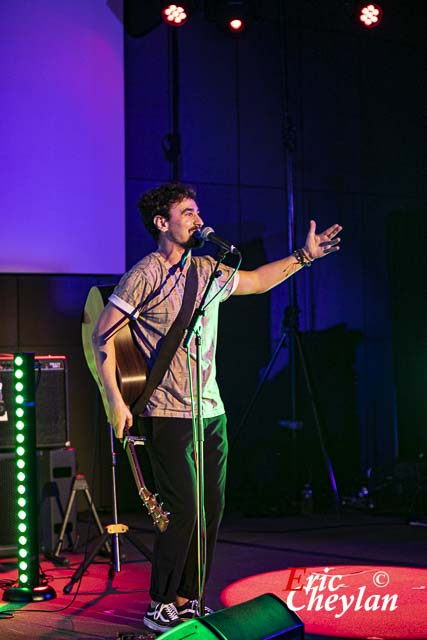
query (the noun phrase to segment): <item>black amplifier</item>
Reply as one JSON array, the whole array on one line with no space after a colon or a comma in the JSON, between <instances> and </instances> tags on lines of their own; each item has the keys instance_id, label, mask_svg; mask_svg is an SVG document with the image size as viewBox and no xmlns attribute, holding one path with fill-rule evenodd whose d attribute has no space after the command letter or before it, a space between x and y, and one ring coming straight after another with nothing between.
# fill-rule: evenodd
<instances>
[{"instance_id":1,"label":"black amplifier","mask_svg":"<svg viewBox=\"0 0 427 640\"><path fill-rule=\"evenodd\" d=\"M50 356L35 356L34 374L35 378L37 448L57 448L68 446L69 442L68 397L68 383L67 360L65 356ZM13 378L13 354L0 354L0 451L10 451L15 449L13 410L13 395L14 391Z\"/></svg>"},{"instance_id":2,"label":"black amplifier","mask_svg":"<svg viewBox=\"0 0 427 640\"><path fill-rule=\"evenodd\" d=\"M76 459L75 450L71 448L37 450L38 487L37 491L39 507L39 534L40 550L44 552L54 550L58 536L61 530L74 475L76 471ZM18 509L16 498L16 475L15 452L0 452L0 512L3 517L0 529L0 557L16 556L17 546L16 516ZM64 542L64 548L70 546L70 537L75 539L76 533L76 502L74 502L69 513Z\"/></svg>"}]
</instances>

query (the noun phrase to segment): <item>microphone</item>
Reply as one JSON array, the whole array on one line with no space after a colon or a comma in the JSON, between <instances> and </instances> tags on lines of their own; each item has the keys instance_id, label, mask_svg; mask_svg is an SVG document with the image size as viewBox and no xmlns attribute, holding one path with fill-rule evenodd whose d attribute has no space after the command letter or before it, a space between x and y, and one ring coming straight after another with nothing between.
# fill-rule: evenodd
<instances>
[{"instance_id":1,"label":"microphone","mask_svg":"<svg viewBox=\"0 0 427 640\"><path fill-rule=\"evenodd\" d=\"M214 232L213 228L209 227L204 227L202 231L198 230L193 233L194 237L202 242L209 241L217 245L222 249L230 253L240 255L240 252L235 245L228 241L223 239Z\"/></svg>"}]
</instances>

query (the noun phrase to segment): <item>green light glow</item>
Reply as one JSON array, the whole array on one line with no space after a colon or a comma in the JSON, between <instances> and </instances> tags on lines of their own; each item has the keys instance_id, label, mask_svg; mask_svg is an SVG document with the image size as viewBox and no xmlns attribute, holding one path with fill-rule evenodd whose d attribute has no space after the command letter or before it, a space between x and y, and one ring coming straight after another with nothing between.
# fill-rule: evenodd
<instances>
[{"instance_id":1,"label":"green light glow","mask_svg":"<svg viewBox=\"0 0 427 640\"><path fill-rule=\"evenodd\" d=\"M14 355L13 388L12 393L15 436L15 472L16 480L14 484L16 541L17 546L16 550L19 586L23 592L30 591L37 586L39 581L38 550L37 468L36 457L36 411L34 375L34 353L19 353Z\"/></svg>"}]
</instances>

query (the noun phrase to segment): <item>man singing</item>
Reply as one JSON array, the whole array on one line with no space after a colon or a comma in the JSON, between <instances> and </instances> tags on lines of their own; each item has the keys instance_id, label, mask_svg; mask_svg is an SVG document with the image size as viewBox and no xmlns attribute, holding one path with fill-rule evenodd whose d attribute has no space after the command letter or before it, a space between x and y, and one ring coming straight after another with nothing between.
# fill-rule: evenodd
<instances>
[{"instance_id":1,"label":"man singing","mask_svg":"<svg viewBox=\"0 0 427 640\"><path fill-rule=\"evenodd\" d=\"M133 416L122 398L117 384L114 333L125 324L132 321L137 344L151 369L164 339L180 310L190 265L195 270L197 283L194 307L198 306L217 261L208 256L192 257L191 250L196 244L195 233L204 226L194 190L182 184L170 183L148 191L138 202L144 226L157 243L157 249L143 258L121 278L99 319L93 335L93 346L99 375L108 403L108 417L117 438L122 438L124 427L132 427ZM144 624L154 631L163 632L198 614L198 570L196 524L196 477L193 450L193 434L190 389L186 350L180 344L161 382L154 390L141 416L137 418L139 428L146 438L156 489L170 514L170 524L165 532L156 534L153 556L150 593L152 601L144 617ZM219 304L232 295L261 294L276 286L315 260L339 250L341 225L335 224L322 233L316 235L316 224L312 219L304 246L285 258L264 265L252 271L241 271L233 278L233 269L222 264L220 276L214 280L209 297L212 301L201 320L202 342L202 402L204 437L204 490L207 544L206 578L210 572L218 530L223 512L227 453L226 415L217 384L215 361ZM192 368L196 369L193 341L190 346Z\"/></svg>"}]
</instances>

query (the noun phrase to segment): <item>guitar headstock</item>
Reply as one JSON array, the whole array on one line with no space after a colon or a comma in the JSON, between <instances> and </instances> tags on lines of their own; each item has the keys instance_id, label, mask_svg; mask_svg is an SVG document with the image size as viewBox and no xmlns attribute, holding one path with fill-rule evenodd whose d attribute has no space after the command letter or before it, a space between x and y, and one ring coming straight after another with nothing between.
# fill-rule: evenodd
<instances>
[{"instance_id":1,"label":"guitar headstock","mask_svg":"<svg viewBox=\"0 0 427 640\"><path fill-rule=\"evenodd\" d=\"M162 505L158 503L156 496L149 491L146 487L143 487L140 492L140 496L149 514L153 521L154 525L158 528L161 533L165 532L169 524L169 513L163 510Z\"/></svg>"}]
</instances>

